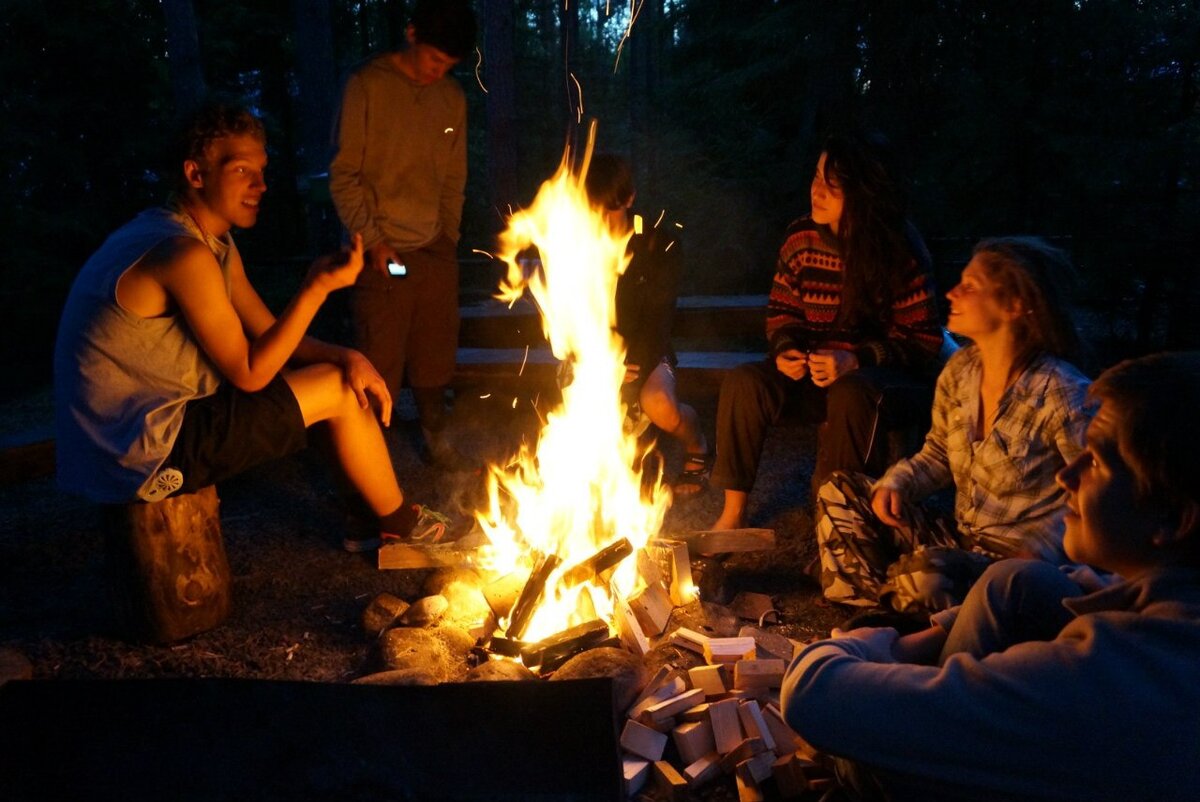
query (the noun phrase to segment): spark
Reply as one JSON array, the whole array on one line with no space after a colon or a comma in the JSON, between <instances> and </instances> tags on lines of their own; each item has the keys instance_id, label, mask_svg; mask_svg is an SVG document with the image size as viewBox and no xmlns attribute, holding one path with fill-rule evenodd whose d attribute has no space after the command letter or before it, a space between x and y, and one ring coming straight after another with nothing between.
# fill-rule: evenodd
<instances>
[{"instance_id":1,"label":"spark","mask_svg":"<svg viewBox=\"0 0 1200 802\"><path fill-rule=\"evenodd\" d=\"M512 401L512 409L516 409L518 402L518 400L515 396Z\"/></svg>"},{"instance_id":2,"label":"spark","mask_svg":"<svg viewBox=\"0 0 1200 802\"><path fill-rule=\"evenodd\" d=\"M664 250L664 253L670 250L673 245L676 243L673 239L666 247Z\"/></svg>"},{"instance_id":3,"label":"spark","mask_svg":"<svg viewBox=\"0 0 1200 802\"><path fill-rule=\"evenodd\" d=\"M665 216L665 207L661 212L654 225L653 228L657 229L659 225L662 221Z\"/></svg>"},{"instance_id":4,"label":"spark","mask_svg":"<svg viewBox=\"0 0 1200 802\"><path fill-rule=\"evenodd\" d=\"M492 254L484 250L476 248L472 248L471 251L478 254L488 257L490 259L495 260L496 257Z\"/></svg>"},{"instance_id":5,"label":"spark","mask_svg":"<svg viewBox=\"0 0 1200 802\"><path fill-rule=\"evenodd\" d=\"M519 376L523 374L524 367L525 367L528 356L529 350L529 345L526 345L521 367L518 373ZM515 407L515 401L514 403L514 409Z\"/></svg>"},{"instance_id":6,"label":"spark","mask_svg":"<svg viewBox=\"0 0 1200 802\"><path fill-rule=\"evenodd\" d=\"M478 398L482 399L486 399L491 397L491 392L487 394L482 395Z\"/></svg>"},{"instance_id":7,"label":"spark","mask_svg":"<svg viewBox=\"0 0 1200 802\"><path fill-rule=\"evenodd\" d=\"M574 83L577 91L577 123L581 122L583 111L583 101L582 97L583 91L581 86L575 75L569 72L569 76Z\"/></svg>"},{"instance_id":8,"label":"spark","mask_svg":"<svg viewBox=\"0 0 1200 802\"><path fill-rule=\"evenodd\" d=\"M678 228L682 230L684 227L683 223L675 222L674 225Z\"/></svg>"},{"instance_id":9,"label":"spark","mask_svg":"<svg viewBox=\"0 0 1200 802\"><path fill-rule=\"evenodd\" d=\"M620 56L624 45L631 33L634 24L644 4L644 0L640 3L635 0L630 0L631 13L628 25L618 45L616 56L614 63L614 74L616 73L619 65Z\"/></svg>"},{"instance_id":10,"label":"spark","mask_svg":"<svg viewBox=\"0 0 1200 802\"><path fill-rule=\"evenodd\" d=\"M479 85L484 93L489 93L486 87L483 83L480 74L480 68L482 64L482 53L479 47L476 47L477 59L477 63L475 67L475 76Z\"/></svg>"}]
</instances>

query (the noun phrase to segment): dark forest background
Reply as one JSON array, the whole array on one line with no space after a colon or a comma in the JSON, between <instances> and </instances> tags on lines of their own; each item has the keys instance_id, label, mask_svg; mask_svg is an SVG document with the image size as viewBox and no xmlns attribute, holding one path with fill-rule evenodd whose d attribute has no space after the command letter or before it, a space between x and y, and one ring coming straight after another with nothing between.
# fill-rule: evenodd
<instances>
[{"instance_id":1,"label":"dark forest background","mask_svg":"<svg viewBox=\"0 0 1200 802\"><path fill-rule=\"evenodd\" d=\"M490 250L507 207L527 203L592 117L599 121L599 147L626 153L635 164L642 210L663 210L685 225L687 294L766 293L782 227L807 210L807 189L823 131L853 122L887 132L905 158L913 189L914 221L930 242L946 290L977 237L1028 232L1048 236L1071 250L1083 278L1080 299L1106 363L1119 354L1200 344L1196 267L1200 232L1200 0L634 0L543 0L478 0L480 50L455 70L470 102L470 172L461 252L465 283L492 275L472 249ZM211 91L242 97L268 121L270 191L257 228L237 235L254 281L285 296L297 285L308 257L336 244L339 234L323 178L339 84L355 63L402 40L406 3L394 0L89 0L1 0L0 5L0 236L4 244L5 288L0 306L0 396L45 386L58 311L75 272L110 231L167 193L159 168L163 144L179 115Z\"/></svg>"}]
</instances>

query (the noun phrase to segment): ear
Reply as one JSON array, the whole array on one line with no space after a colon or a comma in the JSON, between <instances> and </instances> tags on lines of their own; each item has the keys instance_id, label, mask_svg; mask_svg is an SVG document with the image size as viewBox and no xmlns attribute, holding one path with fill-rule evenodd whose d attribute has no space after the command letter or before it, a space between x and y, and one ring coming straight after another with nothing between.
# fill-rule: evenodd
<instances>
[{"instance_id":1,"label":"ear","mask_svg":"<svg viewBox=\"0 0 1200 802\"><path fill-rule=\"evenodd\" d=\"M201 167L197 161L193 160L185 160L183 164L183 174L189 186L195 189L203 188L203 172Z\"/></svg>"},{"instance_id":2,"label":"ear","mask_svg":"<svg viewBox=\"0 0 1200 802\"><path fill-rule=\"evenodd\" d=\"M1013 298L1008 301L1004 314L1008 321L1015 321L1027 313L1027 311L1019 298Z\"/></svg>"},{"instance_id":3,"label":"ear","mask_svg":"<svg viewBox=\"0 0 1200 802\"><path fill-rule=\"evenodd\" d=\"M1158 533L1153 536L1153 542L1155 546L1164 546L1181 543L1190 538L1200 538L1200 502L1192 501L1186 501L1178 511L1165 517Z\"/></svg>"}]
</instances>

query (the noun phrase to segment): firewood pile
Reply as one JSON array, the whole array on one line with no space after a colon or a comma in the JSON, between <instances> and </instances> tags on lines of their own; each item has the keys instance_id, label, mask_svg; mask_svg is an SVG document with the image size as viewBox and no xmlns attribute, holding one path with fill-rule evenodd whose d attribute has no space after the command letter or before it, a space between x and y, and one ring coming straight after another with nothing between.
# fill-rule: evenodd
<instances>
[{"instance_id":1,"label":"firewood pile","mask_svg":"<svg viewBox=\"0 0 1200 802\"><path fill-rule=\"evenodd\" d=\"M464 583L462 566L450 573L460 581L443 583L443 592L408 604L385 594L372 602L363 618L369 633L380 637L390 671L362 679L368 682L421 682L466 679L555 679L596 674L586 655L605 655L590 662L614 673L616 704L624 714L619 723L626 795L638 799L685 799L732 780L740 799L818 797L834 783L829 770L783 719L779 695L784 671L799 644L765 628L779 619L770 595L739 593L728 612L751 623L732 636L705 633L703 622L693 623L702 604L692 574L692 555L701 551L773 549L774 532L750 529L751 534L697 533L682 539L653 539L635 555L628 540L620 539L561 572L562 561L552 554L539 557L530 573ZM525 640L526 629L553 576L566 586L588 583L606 586L616 565L631 557L637 561L640 589L627 599L615 598L612 624L598 617L539 640ZM426 652L445 652L447 642L462 661L459 676L454 667L416 671L410 663L428 659ZM448 619L479 617L484 617L452 635ZM463 596L463 586L473 584L474 602ZM430 564L409 554L405 563ZM475 614L457 608L474 607Z\"/></svg>"}]
</instances>

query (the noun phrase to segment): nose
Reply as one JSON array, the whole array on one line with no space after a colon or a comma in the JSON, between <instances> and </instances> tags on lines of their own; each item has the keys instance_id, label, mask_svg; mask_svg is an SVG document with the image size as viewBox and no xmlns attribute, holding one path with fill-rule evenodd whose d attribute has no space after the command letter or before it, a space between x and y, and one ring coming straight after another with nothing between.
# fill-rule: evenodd
<instances>
[{"instance_id":1,"label":"nose","mask_svg":"<svg viewBox=\"0 0 1200 802\"><path fill-rule=\"evenodd\" d=\"M947 299L952 300L959 296L961 284L957 284L949 290L946 294Z\"/></svg>"},{"instance_id":2,"label":"nose","mask_svg":"<svg viewBox=\"0 0 1200 802\"><path fill-rule=\"evenodd\" d=\"M1074 492L1078 486L1078 472L1085 460L1090 458L1086 452L1079 455L1072 461L1058 471L1055 476L1056 483L1065 490L1069 492Z\"/></svg>"}]
</instances>

